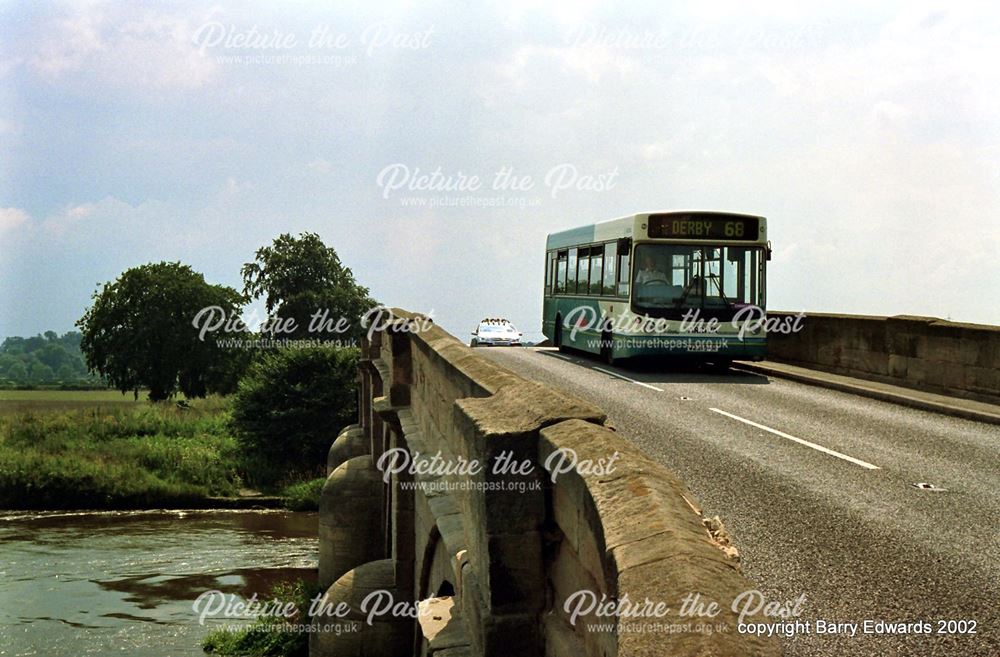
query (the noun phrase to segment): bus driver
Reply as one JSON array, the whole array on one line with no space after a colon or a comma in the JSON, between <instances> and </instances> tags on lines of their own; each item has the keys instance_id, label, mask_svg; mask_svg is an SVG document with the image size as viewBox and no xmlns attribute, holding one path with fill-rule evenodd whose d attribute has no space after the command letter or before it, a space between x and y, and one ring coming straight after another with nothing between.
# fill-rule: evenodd
<instances>
[{"instance_id":1,"label":"bus driver","mask_svg":"<svg viewBox=\"0 0 1000 657\"><path fill-rule=\"evenodd\" d=\"M659 270L656 266L655 259L651 253L647 252L642 259L642 268L637 272L635 280L636 284L642 284L653 281L667 282L665 273Z\"/></svg>"}]
</instances>

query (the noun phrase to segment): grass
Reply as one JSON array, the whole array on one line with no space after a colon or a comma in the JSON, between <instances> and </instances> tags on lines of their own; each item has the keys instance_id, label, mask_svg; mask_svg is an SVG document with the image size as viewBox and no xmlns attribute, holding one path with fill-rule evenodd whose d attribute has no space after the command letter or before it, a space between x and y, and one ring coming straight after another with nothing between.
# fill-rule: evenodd
<instances>
[{"instance_id":1,"label":"grass","mask_svg":"<svg viewBox=\"0 0 1000 657\"><path fill-rule=\"evenodd\" d=\"M91 409L97 407L125 407L138 404L147 404L144 391L140 393L139 400L135 400L132 394L124 395L114 390L58 390L54 389L40 390L8 390L0 389L0 416L31 412L45 413L53 411Z\"/></svg>"},{"instance_id":2,"label":"grass","mask_svg":"<svg viewBox=\"0 0 1000 657\"><path fill-rule=\"evenodd\" d=\"M310 621L307 616L311 600L321 591L317 585L302 581L282 583L274 587L269 598L280 603L295 602L297 613L292 617L266 616L258 618L240 630L217 630L208 634L202 642L203 651L226 657L308 657L308 633L292 631L281 627L286 624L306 624Z\"/></svg>"},{"instance_id":3,"label":"grass","mask_svg":"<svg viewBox=\"0 0 1000 657\"><path fill-rule=\"evenodd\" d=\"M323 486L326 482L326 478L317 478L286 486L283 490L281 494L285 499L285 506L292 511L317 511L319 507L319 501Z\"/></svg>"},{"instance_id":4,"label":"grass","mask_svg":"<svg viewBox=\"0 0 1000 657\"><path fill-rule=\"evenodd\" d=\"M132 394L123 395L120 391L110 389L88 390L40 389L0 389L0 402L15 401L50 401L111 402L123 401L137 404ZM145 399L145 392L140 392L139 403Z\"/></svg>"},{"instance_id":5,"label":"grass","mask_svg":"<svg viewBox=\"0 0 1000 657\"><path fill-rule=\"evenodd\" d=\"M239 450L227 427L227 401L218 397L193 401L186 410L170 403L122 402L120 394L107 391L8 391L0 399L0 508L37 509L95 508L144 508L191 504L208 496L236 494L240 487Z\"/></svg>"}]
</instances>

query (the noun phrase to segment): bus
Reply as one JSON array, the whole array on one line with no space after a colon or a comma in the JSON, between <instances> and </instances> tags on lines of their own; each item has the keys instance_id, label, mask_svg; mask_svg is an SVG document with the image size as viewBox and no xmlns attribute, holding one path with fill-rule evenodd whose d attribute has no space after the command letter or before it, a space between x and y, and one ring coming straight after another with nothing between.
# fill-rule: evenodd
<instances>
[{"instance_id":1,"label":"bus","mask_svg":"<svg viewBox=\"0 0 1000 657\"><path fill-rule=\"evenodd\" d=\"M547 235L542 331L555 347L593 352L609 363L637 356L662 356L681 357L707 362L720 369L727 369L733 360L762 360L766 355L766 334L763 326L766 291L766 262L772 254L766 232L766 219L762 216L711 211L669 211L638 214L604 221Z\"/></svg>"}]
</instances>

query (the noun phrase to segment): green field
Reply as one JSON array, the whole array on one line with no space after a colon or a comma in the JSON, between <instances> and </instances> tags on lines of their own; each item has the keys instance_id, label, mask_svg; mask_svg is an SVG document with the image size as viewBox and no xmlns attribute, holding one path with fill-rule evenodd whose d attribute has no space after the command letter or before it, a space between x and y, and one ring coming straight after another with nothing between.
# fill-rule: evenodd
<instances>
[{"instance_id":1,"label":"green field","mask_svg":"<svg viewBox=\"0 0 1000 657\"><path fill-rule=\"evenodd\" d=\"M66 390L44 389L42 390L0 390L0 401L77 401L88 402L121 401L135 402L131 394L125 395L116 390ZM144 393L140 393L139 401L144 400Z\"/></svg>"},{"instance_id":2,"label":"green field","mask_svg":"<svg viewBox=\"0 0 1000 657\"><path fill-rule=\"evenodd\" d=\"M0 416L24 412L46 412L62 410L77 410L104 407L112 408L124 404L132 405L147 404L145 392L141 392L137 401L131 393L125 395L115 390L65 390L47 389L45 390L0 390Z\"/></svg>"},{"instance_id":3,"label":"green field","mask_svg":"<svg viewBox=\"0 0 1000 657\"><path fill-rule=\"evenodd\" d=\"M248 466L229 427L229 399L219 397L191 400L183 408L174 402L153 403L111 390L0 390L0 509L133 508L151 508L177 506L203 506L207 497L235 496L241 492ZM324 478L289 484L272 492L284 498L286 506L293 510L317 510Z\"/></svg>"},{"instance_id":4,"label":"green field","mask_svg":"<svg viewBox=\"0 0 1000 657\"><path fill-rule=\"evenodd\" d=\"M0 508L60 509L65 508L142 508L194 504L208 496L235 495L241 486L239 449L228 428L228 400L218 397L192 401L187 409L172 403L153 404L109 391L5 391L0 398Z\"/></svg>"}]
</instances>

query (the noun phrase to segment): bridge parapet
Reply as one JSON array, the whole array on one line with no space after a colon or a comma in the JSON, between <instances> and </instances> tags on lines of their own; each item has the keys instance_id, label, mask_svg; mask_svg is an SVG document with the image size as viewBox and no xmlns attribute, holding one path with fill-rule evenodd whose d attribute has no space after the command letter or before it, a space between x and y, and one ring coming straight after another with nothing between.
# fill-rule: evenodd
<instances>
[{"instance_id":1,"label":"bridge parapet","mask_svg":"<svg viewBox=\"0 0 1000 657\"><path fill-rule=\"evenodd\" d=\"M778 655L777 643L738 634L730 604L741 593L754 588L739 572L738 563L706 528L691 496L676 479L607 426L605 412L562 391L522 378L488 360L418 315L393 309L394 320L365 343L359 374L359 423L343 430L329 451L329 476L320 508L320 582L327 587L325 610L344 602L354 610L346 618L323 612L313 622L328 629L311 635L310 655L438 655L442 657L527 655ZM419 619L391 612L372 621L357 609L377 590L405 604L419 601ZM607 614L609 603L647 600L669 608L669 612L635 620ZM721 605L716 618L680 616L680 599L691 593ZM545 466L554 456L615 464L611 469L577 467L553 476ZM632 621L658 625L663 631L623 632L609 626ZM729 631L668 631L668 625L725 624ZM604 614L569 603L601 600Z\"/></svg>"},{"instance_id":2,"label":"bridge parapet","mask_svg":"<svg viewBox=\"0 0 1000 657\"><path fill-rule=\"evenodd\" d=\"M930 317L898 316L892 317L810 313L801 322L801 331L787 334L773 333L768 334L768 357L775 360L932 392L1000 404L1000 327L952 322ZM792 313L769 311L771 317L793 317Z\"/></svg>"}]
</instances>

